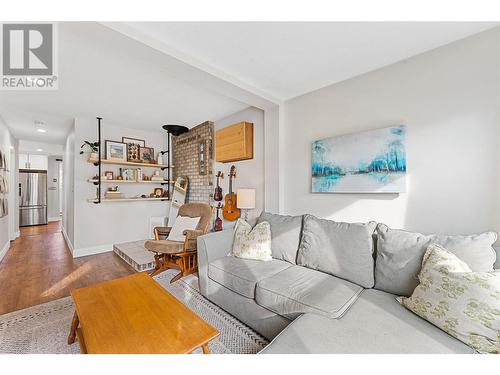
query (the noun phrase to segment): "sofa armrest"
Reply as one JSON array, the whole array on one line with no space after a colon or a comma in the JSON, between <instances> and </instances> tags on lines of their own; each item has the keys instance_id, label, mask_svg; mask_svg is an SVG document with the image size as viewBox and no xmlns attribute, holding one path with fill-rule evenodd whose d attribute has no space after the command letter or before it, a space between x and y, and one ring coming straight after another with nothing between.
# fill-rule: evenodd
<instances>
[{"instance_id":1,"label":"sofa armrest","mask_svg":"<svg viewBox=\"0 0 500 375\"><path fill-rule=\"evenodd\" d=\"M213 261L227 255L231 252L233 241L233 229L225 230L219 232L215 232L204 235L197 238L198 271L200 288L200 292L206 297L208 297L208 264Z\"/></svg>"}]
</instances>

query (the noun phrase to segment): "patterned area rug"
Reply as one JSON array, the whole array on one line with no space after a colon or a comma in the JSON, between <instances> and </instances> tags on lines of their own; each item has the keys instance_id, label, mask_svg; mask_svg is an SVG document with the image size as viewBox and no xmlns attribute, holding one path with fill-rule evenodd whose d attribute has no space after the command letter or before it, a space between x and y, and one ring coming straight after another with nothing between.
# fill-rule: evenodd
<instances>
[{"instance_id":1,"label":"patterned area rug","mask_svg":"<svg viewBox=\"0 0 500 375\"><path fill-rule=\"evenodd\" d=\"M71 345L66 344L74 309L71 297L61 299L22 310L0 316L0 353L31 354L76 354L80 352L78 341ZM170 285L169 280L178 272L170 269L154 278L169 292L199 316L220 331L220 336L212 341L209 345L212 353L223 354L255 354L264 348L268 343L266 339L206 299L199 293L197 278L191 275Z\"/></svg>"}]
</instances>

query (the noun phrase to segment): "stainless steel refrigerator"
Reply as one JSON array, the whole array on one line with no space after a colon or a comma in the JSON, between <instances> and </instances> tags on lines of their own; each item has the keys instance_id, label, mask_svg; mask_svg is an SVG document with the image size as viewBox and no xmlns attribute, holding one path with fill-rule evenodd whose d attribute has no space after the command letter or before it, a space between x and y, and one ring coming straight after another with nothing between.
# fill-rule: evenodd
<instances>
[{"instance_id":1,"label":"stainless steel refrigerator","mask_svg":"<svg viewBox=\"0 0 500 375\"><path fill-rule=\"evenodd\" d=\"M19 170L19 185L20 207L20 226L27 226L47 224L47 172L39 170Z\"/></svg>"}]
</instances>

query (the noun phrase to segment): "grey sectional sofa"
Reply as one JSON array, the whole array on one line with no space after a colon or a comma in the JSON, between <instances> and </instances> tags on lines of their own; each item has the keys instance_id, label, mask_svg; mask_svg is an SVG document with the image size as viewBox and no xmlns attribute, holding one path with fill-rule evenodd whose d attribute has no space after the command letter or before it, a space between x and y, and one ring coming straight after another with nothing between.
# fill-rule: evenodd
<instances>
[{"instance_id":1,"label":"grey sectional sofa","mask_svg":"<svg viewBox=\"0 0 500 375\"><path fill-rule=\"evenodd\" d=\"M391 229L384 225L372 222L364 224L339 223L307 215L294 217L263 213L258 221L267 221L271 223L273 260L266 262L229 257L233 240L233 230L227 230L198 237L199 282L201 294L272 341L261 353L473 353L474 350L401 306L394 298L398 295L409 295L416 285L420 262L427 246L432 242L440 243L468 263L474 271L492 271L497 256L491 246L496 240L496 234L490 232L471 236L449 236L427 235Z\"/></svg>"}]
</instances>

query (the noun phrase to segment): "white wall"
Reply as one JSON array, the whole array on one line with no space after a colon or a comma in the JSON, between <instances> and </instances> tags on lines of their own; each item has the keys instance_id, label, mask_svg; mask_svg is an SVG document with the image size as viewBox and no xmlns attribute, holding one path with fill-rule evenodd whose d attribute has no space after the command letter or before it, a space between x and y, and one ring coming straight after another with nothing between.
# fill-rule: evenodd
<instances>
[{"instance_id":1,"label":"white wall","mask_svg":"<svg viewBox=\"0 0 500 375\"><path fill-rule=\"evenodd\" d=\"M75 169L76 165L75 160L75 123L67 138L64 149L63 164L63 193L64 197L63 202L63 206L62 231L68 244L68 246L74 255L74 246L75 240L74 235L75 213L75 193L74 189L75 185Z\"/></svg>"},{"instance_id":2,"label":"white wall","mask_svg":"<svg viewBox=\"0 0 500 375\"><path fill-rule=\"evenodd\" d=\"M10 246L11 235L9 225L9 220L11 220L11 215L15 215L15 207L12 206L12 200L11 198L14 191L10 190L10 194L2 196L9 200L9 214L1 218L0 219L0 261L2 260ZM15 169L15 161L11 160L11 147L14 147L14 140L5 124L0 119L0 150L5 154L9 168ZM2 171L0 173L8 178L10 183L10 172Z\"/></svg>"},{"instance_id":3,"label":"white wall","mask_svg":"<svg viewBox=\"0 0 500 375\"><path fill-rule=\"evenodd\" d=\"M224 179L220 180L224 195L228 193L229 187L229 173L232 165L236 165L236 177L233 181L233 192L240 188L252 188L256 189L256 209L248 211L248 219L258 217L264 208L265 185L264 160L264 113L262 110L252 107L246 109L214 122L214 129L217 130L244 121L250 122L254 124L254 159L227 163L214 163L214 176L220 169L224 174ZM216 179L214 179L214 189L216 185ZM233 225L229 223L224 223L227 225Z\"/></svg>"},{"instance_id":4,"label":"white wall","mask_svg":"<svg viewBox=\"0 0 500 375\"><path fill-rule=\"evenodd\" d=\"M75 120L75 140L73 150L75 155L74 228L74 256L80 256L112 250L112 245L116 243L146 239L149 234L149 217L168 216L169 202L156 201L144 202L104 202L97 205L86 200L96 197L96 187L87 180L97 174L97 167L87 161L89 155L79 155L80 147L84 140L97 141L97 127L95 119L80 118ZM166 149L167 133L161 129L160 123L157 132L119 127L108 122L104 119L102 125L103 153L105 148L105 140L121 141L122 136L144 139L147 146L155 148L155 158L159 151ZM127 196L134 196L138 194L151 194L157 185L141 184L121 184L119 189ZM102 165L102 172L109 170L117 173L119 166L109 165ZM155 169L145 167L143 169L145 174L151 175ZM65 175L64 181L72 180L71 176ZM113 185L103 185L103 192L108 187Z\"/></svg>"},{"instance_id":5,"label":"white wall","mask_svg":"<svg viewBox=\"0 0 500 375\"><path fill-rule=\"evenodd\" d=\"M367 74L316 91L285 102L285 126L284 151L280 164L284 171L284 212L291 214L311 213L320 217L349 222L376 220L394 227L426 232L467 233L489 230L500 231L499 212L500 205L499 152L500 146L499 99L499 29L483 33ZM311 143L316 140L342 134L386 127L398 124L407 124L408 191L404 194L311 194Z\"/></svg>"}]
</instances>

